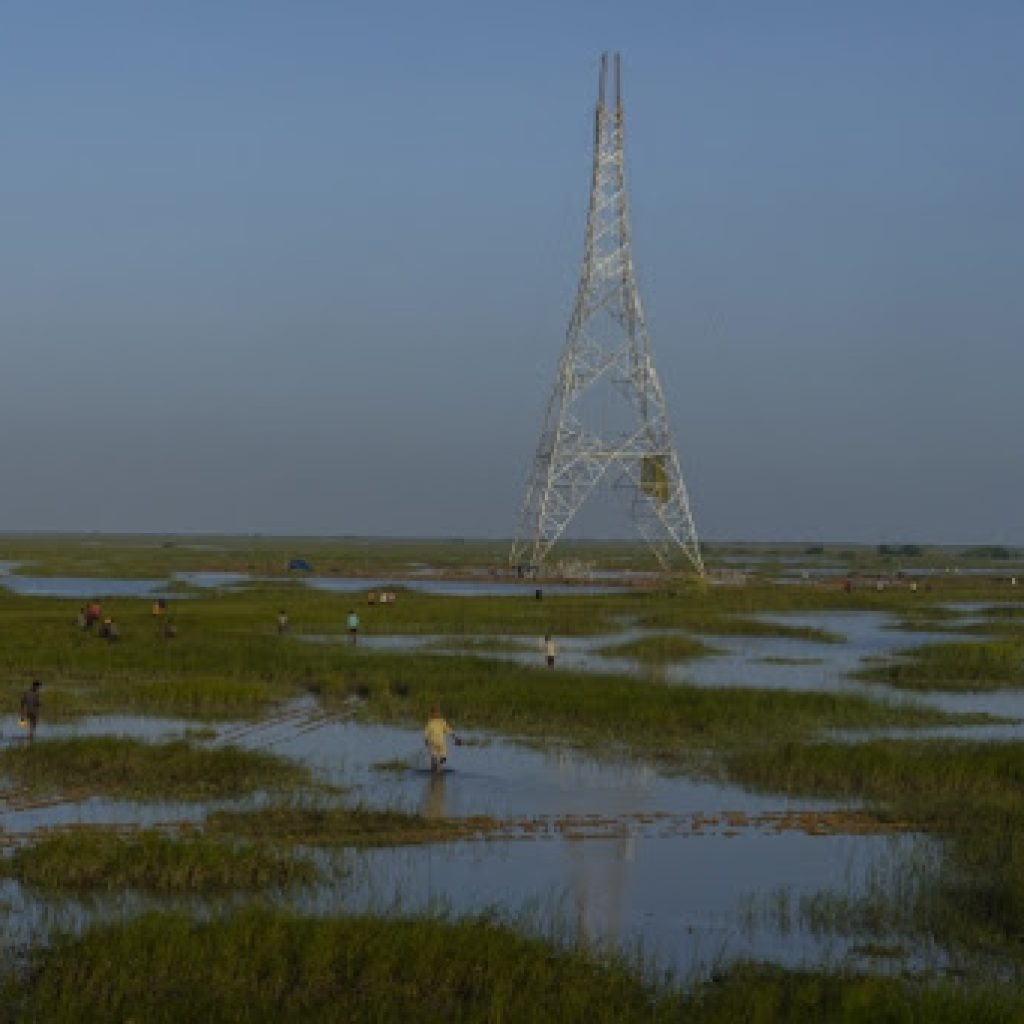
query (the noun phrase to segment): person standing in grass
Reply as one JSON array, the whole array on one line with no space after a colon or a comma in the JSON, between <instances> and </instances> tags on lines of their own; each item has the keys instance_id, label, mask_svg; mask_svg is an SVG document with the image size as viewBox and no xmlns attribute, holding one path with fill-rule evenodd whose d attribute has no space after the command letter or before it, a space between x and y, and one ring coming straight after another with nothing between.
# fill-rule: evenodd
<instances>
[{"instance_id":1,"label":"person standing in grass","mask_svg":"<svg viewBox=\"0 0 1024 1024\"><path fill-rule=\"evenodd\" d=\"M27 724L28 731L27 739L30 743L33 739L37 724L40 704L40 696L41 680L34 680L30 688L21 696L20 710L21 720Z\"/></svg>"},{"instance_id":2,"label":"person standing in grass","mask_svg":"<svg viewBox=\"0 0 1024 1024\"><path fill-rule=\"evenodd\" d=\"M547 666L554 669L557 650L557 646L551 634L547 634L544 639L544 649Z\"/></svg>"},{"instance_id":3,"label":"person standing in grass","mask_svg":"<svg viewBox=\"0 0 1024 1024\"><path fill-rule=\"evenodd\" d=\"M277 629L279 634L284 634L288 632L289 628L289 619L286 610L282 608L279 610L277 618Z\"/></svg>"},{"instance_id":4,"label":"person standing in grass","mask_svg":"<svg viewBox=\"0 0 1024 1024\"><path fill-rule=\"evenodd\" d=\"M350 638L350 642L353 646L357 643L357 639L359 626L359 618L355 611L350 609L347 619L347 627Z\"/></svg>"},{"instance_id":5,"label":"person standing in grass","mask_svg":"<svg viewBox=\"0 0 1024 1024\"><path fill-rule=\"evenodd\" d=\"M435 705L431 708L428 720L424 731L425 741L430 757L432 771L439 771L446 761L447 757L446 736L451 735L456 745L461 745L461 741L457 736L443 717L439 707Z\"/></svg>"},{"instance_id":6,"label":"person standing in grass","mask_svg":"<svg viewBox=\"0 0 1024 1024\"><path fill-rule=\"evenodd\" d=\"M100 603L94 599L86 605L85 612L85 629L90 630L95 623L99 622L102 616L102 611Z\"/></svg>"}]
</instances>

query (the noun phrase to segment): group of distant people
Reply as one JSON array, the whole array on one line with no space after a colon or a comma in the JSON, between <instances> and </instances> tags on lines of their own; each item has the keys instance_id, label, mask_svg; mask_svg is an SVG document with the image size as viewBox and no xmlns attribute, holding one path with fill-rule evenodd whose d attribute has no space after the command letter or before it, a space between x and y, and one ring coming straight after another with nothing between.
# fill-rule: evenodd
<instances>
[{"instance_id":1,"label":"group of distant people","mask_svg":"<svg viewBox=\"0 0 1024 1024\"><path fill-rule=\"evenodd\" d=\"M121 639L120 628L112 616L103 614L102 605L98 600L93 600L80 608L77 618L77 627L84 632L94 632L99 637L113 643ZM166 598L157 598L151 606L151 614L159 635L170 640L177 636L177 625L169 613Z\"/></svg>"},{"instance_id":2,"label":"group of distant people","mask_svg":"<svg viewBox=\"0 0 1024 1024\"><path fill-rule=\"evenodd\" d=\"M357 641L360 621L358 616L353 609L349 611L346 621L346 625L350 639L350 643L355 645ZM286 609L282 608L278 612L276 622L278 635L283 635L290 632L290 620Z\"/></svg>"},{"instance_id":3,"label":"group of distant people","mask_svg":"<svg viewBox=\"0 0 1024 1024\"><path fill-rule=\"evenodd\" d=\"M557 655L557 645L551 634L546 634L540 642L548 668L554 668ZM357 644L360 625L360 619L354 609L350 609L346 619L346 626L350 642L353 646ZM278 635L284 635L290 631L290 620L286 609L282 608L278 611L276 623ZM388 592L378 593L371 591L368 596L368 602L371 606L377 603L388 603L394 601L394 594L388 596Z\"/></svg>"},{"instance_id":4,"label":"group of distant people","mask_svg":"<svg viewBox=\"0 0 1024 1024\"><path fill-rule=\"evenodd\" d=\"M424 732L426 745L430 759L432 771L440 771L447 759L446 737L450 735L456 745L461 745L462 741L453 731L441 714L440 708L435 705L431 710ZM554 669L557 655L557 645L552 634L546 634L541 642L547 667Z\"/></svg>"},{"instance_id":5,"label":"group of distant people","mask_svg":"<svg viewBox=\"0 0 1024 1024\"><path fill-rule=\"evenodd\" d=\"M77 619L77 625L82 632L95 632L97 636L112 643L120 640L120 632L117 624L110 615L104 616L100 602L95 600L80 608Z\"/></svg>"},{"instance_id":6,"label":"group of distant people","mask_svg":"<svg viewBox=\"0 0 1024 1024\"><path fill-rule=\"evenodd\" d=\"M431 708L424 732L424 739L433 771L440 771L447 759L447 739L449 735L457 746L462 743L442 715L437 705ZM92 632L111 643L120 640L120 629L111 615L104 616L101 602L93 600L80 608L77 619L78 628L84 632ZM34 739L39 717L41 680L35 680L22 696L20 704L20 724L27 729L26 738L29 742ZM151 616L160 635L169 639L177 636L177 626L169 611L166 598L156 598L151 607ZM350 609L346 618L346 626L351 646L357 644L361 620L354 609ZM554 668L557 652L557 646L551 634L546 634L541 642L547 667ZM395 593L387 591L377 592L372 591L367 594L369 605L394 603ZM278 610L276 622L278 635L284 635L290 631L290 620L286 609L282 608Z\"/></svg>"},{"instance_id":7,"label":"group of distant people","mask_svg":"<svg viewBox=\"0 0 1024 1024\"><path fill-rule=\"evenodd\" d=\"M166 639L172 639L177 637L177 624L169 613L167 602L165 598L157 598L151 606L151 615L159 633Z\"/></svg>"},{"instance_id":8,"label":"group of distant people","mask_svg":"<svg viewBox=\"0 0 1024 1024\"><path fill-rule=\"evenodd\" d=\"M104 614L101 602L94 599L81 607L76 618L76 626L81 632L93 634L109 643L117 643L121 638L120 628L112 616ZM35 680L23 694L20 701L19 725L27 730L25 738L29 741L34 739L39 717L41 680ZM151 613L159 634L168 639L177 637L177 625L169 614L166 598L159 598L153 602Z\"/></svg>"}]
</instances>

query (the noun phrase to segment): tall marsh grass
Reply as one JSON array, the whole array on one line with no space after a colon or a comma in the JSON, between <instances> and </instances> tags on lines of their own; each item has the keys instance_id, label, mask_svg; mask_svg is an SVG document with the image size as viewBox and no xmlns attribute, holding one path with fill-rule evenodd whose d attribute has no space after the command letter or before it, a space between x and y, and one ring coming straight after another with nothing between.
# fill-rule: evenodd
<instances>
[{"instance_id":1,"label":"tall marsh grass","mask_svg":"<svg viewBox=\"0 0 1024 1024\"><path fill-rule=\"evenodd\" d=\"M666 684L654 680L562 670L556 673L485 659L417 655L353 654L345 661L341 682L322 686L319 698L330 707L359 692L365 699L364 714L385 721L422 723L430 706L438 702L455 727L479 727L519 736L547 737L670 764L682 764L712 748L730 749L750 744L809 737L825 729L895 725L914 726L969 719L922 706L885 704L858 694L759 690L739 687L715 689Z\"/></svg>"},{"instance_id":2,"label":"tall marsh grass","mask_svg":"<svg viewBox=\"0 0 1024 1024\"><path fill-rule=\"evenodd\" d=\"M201 836L175 839L153 830L122 832L96 827L45 835L29 844L17 847L12 857L0 859L0 873L14 878L24 884L49 892L134 889L160 893L206 893L260 889L314 881L318 875L310 861L263 846L234 844Z\"/></svg>"},{"instance_id":3,"label":"tall marsh grass","mask_svg":"<svg viewBox=\"0 0 1024 1024\"><path fill-rule=\"evenodd\" d=\"M732 778L751 787L778 792L871 801L881 816L891 815L941 837L946 843L938 893L930 893L929 922L942 921L943 938L1008 949L1016 957L1024 957L1024 761L1024 743L959 743L923 741L881 741L853 744L825 743L784 743L774 749L747 750L731 755L727 760Z\"/></svg>"},{"instance_id":4,"label":"tall marsh grass","mask_svg":"<svg viewBox=\"0 0 1024 1024\"><path fill-rule=\"evenodd\" d=\"M67 1021L89 1019L164 1021L507 1021L654 1022L679 1020L680 995L640 979L626 962L590 955L587 951L561 950L483 920L454 923L428 919L386 920L374 918L308 919L280 911L248 908L200 924L185 915L159 914L97 928L78 940L70 939L39 955L27 981L7 985L7 1004L28 1020Z\"/></svg>"},{"instance_id":5,"label":"tall marsh grass","mask_svg":"<svg viewBox=\"0 0 1024 1024\"><path fill-rule=\"evenodd\" d=\"M97 794L115 797L152 800L167 799L209 799L241 796L261 789L278 790L313 781L307 768L264 751L253 751L235 747L200 747L181 741L150 744L127 738L101 736L45 740L0 750L0 773L20 786L38 792L73 792L79 796Z\"/></svg>"},{"instance_id":6,"label":"tall marsh grass","mask_svg":"<svg viewBox=\"0 0 1024 1024\"><path fill-rule=\"evenodd\" d=\"M950 642L923 645L909 651L891 663L867 668L858 673L860 678L910 690L983 691L1020 687L1024 686L1024 641L1017 639L999 639L986 641Z\"/></svg>"},{"instance_id":7,"label":"tall marsh grass","mask_svg":"<svg viewBox=\"0 0 1024 1024\"><path fill-rule=\"evenodd\" d=\"M500 829L500 823L485 817L431 819L405 811L360 807L323 807L275 805L255 811L214 811L206 817L205 828L209 834L243 838L260 843L284 843L289 845L358 847L407 845L481 838Z\"/></svg>"},{"instance_id":8,"label":"tall marsh grass","mask_svg":"<svg viewBox=\"0 0 1024 1024\"><path fill-rule=\"evenodd\" d=\"M305 918L251 906L200 923L181 914L150 914L127 922L105 925L35 953L24 974L11 978L0 994L10 1019L64 1022L98 1019L161 1022L225 1020L299 1022L371 1021L422 1022L573 1022L577 1024L773 1024L915 1022L931 1024L1007 1024L1020 1018L1024 1003L1014 988L970 987L948 981L804 971L740 964L707 982L680 986L644 971L644 964L579 948L560 948L487 920L452 922L433 919Z\"/></svg>"},{"instance_id":9,"label":"tall marsh grass","mask_svg":"<svg viewBox=\"0 0 1024 1024\"><path fill-rule=\"evenodd\" d=\"M713 655L721 652L713 647L694 637L679 633L663 633L605 646L599 648L597 653L604 657L623 658L654 664L676 662Z\"/></svg>"}]
</instances>

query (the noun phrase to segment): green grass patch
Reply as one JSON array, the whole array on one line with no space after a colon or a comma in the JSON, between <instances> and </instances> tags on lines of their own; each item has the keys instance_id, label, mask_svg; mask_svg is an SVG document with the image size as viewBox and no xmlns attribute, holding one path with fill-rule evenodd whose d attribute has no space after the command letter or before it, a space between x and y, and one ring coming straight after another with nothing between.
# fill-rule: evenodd
<instances>
[{"instance_id":1,"label":"green grass patch","mask_svg":"<svg viewBox=\"0 0 1024 1024\"><path fill-rule=\"evenodd\" d=\"M613 658L625 658L647 663L677 662L721 653L719 650L694 637L678 633L645 636L631 641L601 647L596 652L602 656Z\"/></svg>"},{"instance_id":2,"label":"green grass patch","mask_svg":"<svg viewBox=\"0 0 1024 1024\"><path fill-rule=\"evenodd\" d=\"M255 811L216 811L207 817L205 826L209 834L236 837L264 843L268 842L314 846L336 846L353 847L407 845L480 838L500 830L500 823L487 817L433 819L401 811L365 808L313 807L294 807L276 806Z\"/></svg>"},{"instance_id":3,"label":"green grass patch","mask_svg":"<svg viewBox=\"0 0 1024 1024\"><path fill-rule=\"evenodd\" d=\"M305 1022L350 1021L466 1022L559 1021L593 1024L682 1024L771 1024L917 1022L932 1024L1006 1024L1019 1019L1024 1003L1013 987L969 987L940 979L930 981L737 965L708 983L682 989L661 978L643 975L642 964L583 948L561 948L485 919L455 922L434 919L304 918L280 911L249 907L200 923L183 914L154 914L98 927L33 954L23 975L9 979L1 996L12 1019L67 1021L94 1019L164 1021L209 1020Z\"/></svg>"},{"instance_id":4,"label":"green grass patch","mask_svg":"<svg viewBox=\"0 0 1024 1024\"><path fill-rule=\"evenodd\" d=\"M983 617L1014 622L1024 619L1024 604L1013 604L1009 605L993 605L983 608L980 613Z\"/></svg>"},{"instance_id":5,"label":"green grass patch","mask_svg":"<svg viewBox=\"0 0 1024 1024\"><path fill-rule=\"evenodd\" d=\"M384 920L370 917L318 920L262 909L243 909L223 918L198 924L185 915L155 914L95 929L79 939L68 939L38 958L26 981L8 985L5 1002L27 1020L69 1021L98 1016L113 1020L180 1021L514 1021L659 1022L679 1019L680 996L639 979L626 963L580 950L560 950L486 921Z\"/></svg>"},{"instance_id":6,"label":"green grass patch","mask_svg":"<svg viewBox=\"0 0 1024 1024\"><path fill-rule=\"evenodd\" d=\"M846 639L842 634L812 626L792 625L776 621L737 617L722 617L717 621L706 624L700 631L710 635L733 636L768 637L790 639L829 644L842 644Z\"/></svg>"},{"instance_id":7,"label":"green grass patch","mask_svg":"<svg viewBox=\"0 0 1024 1024\"><path fill-rule=\"evenodd\" d=\"M942 605L930 604L919 604L915 602L900 609L898 618L892 627L903 631L918 632L957 632L964 617L963 612Z\"/></svg>"},{"instance_id":8,"label":"green grass patch","mask_svg":"<svg viewBox=\"0 0 1024 1024\"><path fill-rule=\"evenodd\" d=\"M432 701L442 699L457 722L521 736L565 740L677 762L693 749L758 741L769 735L795 739L829 727L933 724L953 718L919 710L886 708L848 695L757 694L750 690L699 693L626 676L544 671L539 648L536 669L473 656L368 651L358 646L302 643L297 634L340 633L349 607L358 608L364 633L449 636L480 643L479 654L544 637L594 636L620 631L629 623L679 631L836 641L836 634L757 618L758 614L856 609L890 612L926 607L931 597L893 590L843 592L839 587L797 586L693 587L668 580L659 589L627 588L610 595L457 598L400 590L395 605L369 607L361 596L314 591L296 582L258 582L235 591L197 592L194 600L170 602L180 632L172 642L164 639L153 625L148 600L104 601L121 625L122 641L112 646L74 628L79 602L0 594L0 700L13 710L29 679L43 679L42 727L54 720L91 713L131 712L217 720L257 717L309 691L334 704L353 693L369 694L365 713L384 720L419 722ZM213 570L269 571L293 544L285 539L26 538L0 543L0 558L36 557L75 572ZM325 573L369 570L429 558L431 550L446 567L495 549L494 545L366 544L360 540L296 544ZM999 600L998 587L963 579L940 597ZM692 636L643 653L655 660L680 656L698 638ZM294 634L279 637L275 623L279 608L287 608ZM630 549L597 546L612 565Z\"/></svg>"},{"instance_id":9,"label":"green grass patch","mask_svg":"<svg viewBox=\"0 0 1024 1024\"><path fill-rule=\"evenodd\" d=\"M384 773L390 773L403 774L409 771L412 766L408 760L400 759L391 759L373 763L369 766L372 770Z\"/></svg>"},{"instance_id":10,"label":"green grass patch","mask_svg":"<svg viewBox=\"0 0 1024 1024\"><path fill-rule=\"evenodd\" d=\"M779 595L766 593L761 587L755 592L764 599L762 608L743 606L743 614L737 614L730 606L731 602L705 602L702 606L692 601L662 601L651 607L641 609L635 623L637 627L649 629L682 629L708 636L741 636L791 639L833 644L844 642L845 637L832 631L805 625L794 625L770 619L757 618L748 613L761 612L765 613L808 610L805 601L797 601L792 608L786 607ZM827 609L831 603L825 598L821 611ZM779 591L793 589L780 587ZM722 604L716 609L713 604Z\"/></svg>"},{"instance_id":11,"label":"green grass patch","mask_svg":"<svg viewBox=\"0 0 1024 1024\"><path fill-rule=\"evenodd\" d=\"M120 624L122 640L113 646L75 628L74 619L82 600L20 597L0 589L0 698L15 708L19 694L34 676L43 679L43 720L120 711L217 719L260 716L275 705L320 686L331 690L348 678L358 647L300 642L300 634L343 633L348 608L358 609L364 634L439 635L445 645L470 643L480 653L526 650L541 637L597 636L622 630L624 623L704 635L766 636L835 642L842 638L817 628L758 619L765 613L866 610L900 614L940 608L939 601L979 599L995 602L1004 594L997 586L967 578L950 582L928 597L895 590L844 592L837 587L760 585L701 588L666 580L658 588L625 588L613 594L466 598L433 595L395 587L400 597L394 605L368 607L364 595L313 591L297 580L255 582L235 590L195 590L190 601L170 601L179 634L166 641L151 620L149 599L107 599L103 605ZM169 571L203 570L282 571L287 550L303 549L324 575L410 567L416 559L453 570L461 557L469 559L498 551L495 545L372 543L357 541L292 542L235 538L21 538L0 540L0 557L33 561L73 573L160 576ZM630 557L631 548L597 547L611 567ZM287 608L293 633L277 636L277 611Z\"/></svg>"},{"instance_id":12,"label":"green grass patch","mask_svg":"<svg viewBox=\"0 0 1024 1024\"><path fill-rule=\"evenodd\" d=\"M788 970L764 965L740 964L727 971L721 978L697 990L680 1019L695 1024L811 1024L1010 1024L1020 1019L1024 1001L1012 986L989 985L970 987L950 981L877 976L829 971Z\"/></svg>"},{"instance_id":13,"label":"green grass patch","mask_svg":"<svg viewBox=\"0 0 1024 1024\"><path fill-rule=\"evenodd\" d=\"M858 957L879 960L883 959L902 960L909 958L911 951L905 946L897 943L875 942L868 941L857 945L851 948L850 954Z\"/></svg>"},{"instance_id":14,"label":"green grass patch","mask_svg":"<svg viewBox=\"0 0 1024 1024\"><path fill-rule=\"evenodd\" d=\"M128 799L207 799L237 797L262 789L278 790L312 782L307 768L264 751L250 751L235 747L197 747L183 741L150 744L131 739L111 737L78 737L65 739L43 740L0 751L0 774L35 792L71 792L78 796L95 794Z\"/></svg>"},{"instance_id":15,"label":"green grass patch","mask_svg":"<svg viewBox=\"0 0 1024 1024\"><path fill-rule=\"evenodd\" d=\"M17 848L12 857L0 859L0 872L22 883L49 892L75 890L120 890L128 888L158 893L205 893L261 889L314 881L318 873L309 861L260 846L231 844L201 836L175 839L153 830L121 832L96 827L50 834Z\"/></svg>"},{"instance_id":16,"label":"green grass patch","mask_svg":"<svg viewBox=\"0 0 1024 1024\"><path fill-rule=\"evenodd\" d=\"M857 674L859 678L908 690L987 691L1024 686L1024 642L1017 640L992 640L982 642L966 641L922 645L905 653L897 660L863 669Z\"/></svg>"},{"instance_id":17,"label":"green grass patch","mask_svg":"<svg viewBox=\"0 0 1024 1024\"><path fill-rule=\"evenodd\" d=\"M72 682L59 683L48 687L45 695L47 714L58 719L113 713L157 715L214 721L254 718L300 692L297 687L281 686L259 679L217 678L146 678L133 680L109 677L85 681L77 685Z\"/></svg>"},{"instance_id":18,"label":"green grass patch","mask_svg":"<svg viewBox=\"0 0 1024 1024\"><path fill-rule=\"evenodd\" d=\"M809 737L824 729L882 726L917 726L985 720L984 716L957 716L922 706L883 704L865 695L762 690L742 688L712 689L666 684L655 680L568 671L558 672L556 686L549 669L529 668L489 659L421 655L353 654L346 662L341 684L321 689L322 702L339 705L355 692L365 697L363 714L378 720L422 725L430 706L438 702L454 728L483 728L517 736L562 740L610 754L633 755L669 766L704 762L709 748L729 749L749 744Z\"/></svg>"},{"instance_id":19,"label":"green grass patch","mask_svg":"<svg viewBox=\"0 0 1024 1024\"><path fill-rule=\"evenodd\" d=\"M860 743L789 743L737 752L726 759L732 776L745 784L777 791L879 801L901 813L909 813L926 827L967 825L983 815L1024 815L1024 743L986 742L958 742L924 739L920 740L879 740Z\"/></svg>"},{"instance_id":20,"label":"green grass patch","mask_svg":"<svg viewBox=\"0 0 1024 1024\"><path fill-rule=\"evenodd\" d=\"M285 599L279 586L262 590L222 593L194 600L178 613L180 635L170 643L155 634L146 602L136 602L122 618L124 640L111 646L74 629L75 603L32 599L0 600L0 693L13 709L28 679L43 678L42 724L74 714L134 711L141 714L186 715L199 719L258 717L287 699L313 691L330 705L355 693L369 695L365 713L383 720L420 723L431 703L440 699L456 722L520 736L565 739L603 750L621 750L662 760L683 760L693 749L761 740L775 729L780 737L806 736L817 728L929 724L957 720L952 716L917 709L884 707L866 697L722 690L711 693L629 677L558 670L556 683L539 661L536 668L472 656L376 651L345 645L315 645L276 635L276 609L286 605L294 629L338 629L351 602L349 597L296 589ZM367 631L405 630L493 636L496 620L535 639L550 630L557 637L622 625L623 616L700 607L687 591L682 596L643 593L544 600L443 598L409 593L391 607L360 610ZM708 591L717 622L776 594ZM561 617L567 629L551 625Z\"/></svg>"},{"instance_id":21,"label":"green grass patch","mask_svg":"<svg viewBox=\"0 0 1024 1024\"><path fill-rule=\"evenodd\" d=\"M869 801L881 815L912 823L947 840L938 880L924 895L916 891L911 906L863 914L863 919L902 916L925 931L959 941L970 947L1010 949L1016 957L1024 953L1024 743L954 743L936 740L841 743L783 744L773 749L745 750L727 758L731 777L747 786L795 795L822 796Z\"/></svg>"}]
</instances>

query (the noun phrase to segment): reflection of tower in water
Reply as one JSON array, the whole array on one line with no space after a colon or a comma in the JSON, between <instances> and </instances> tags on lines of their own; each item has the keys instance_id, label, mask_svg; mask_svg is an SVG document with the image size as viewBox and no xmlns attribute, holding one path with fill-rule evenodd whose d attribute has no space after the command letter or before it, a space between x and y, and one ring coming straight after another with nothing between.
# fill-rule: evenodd
<instances>
[{"instance_id":1,"label":"reflection of tower in water","mask_svg":"<svg viewBox=\"0 0 1024 1024\"><path fill-rule=\"evenodd\" d=\"M575 922L578 935L612 946L622 938L624 909L629 876L629 866L635 859L635 836L630 832L614 839L593 839L568 842L575 912Z\"/></svg>"},{"instance_id":2,"label":"reflection of tower in water","mask_svg":"<svg viewBox=\"0 0 1024 1024\"><path fill-rule=\"evenodd\" d=\"M636 859L636 836L631 822L623 821L615 826L620 832L609 836L564 840L569 862L568 876L575 915L577 935L612 946L622 940L631 878L631 867ZM621 782L626 792L625 806L634 809L644 806L644 797L654 776L648 768L622 767ZM578 780L573 776L579 769L579 761L555 755L567 789L574 789ZM594 768L602 772L611 770L607 768ZM601 810L591 807L588 812Z\"/></svg>"},{"instance_id":3,"label":"reflection of tower in water","mask_svg":"<svg viewBox=\"0 0 1024 1024\"><path fill-rule=\"evenodd\" d=\"M424 794L421 812L424 818L431 820L436 820L446 817L447 811L445 787L445 775L443 771L429 772L427 789Z\"/></svg>"}]
</instances>

